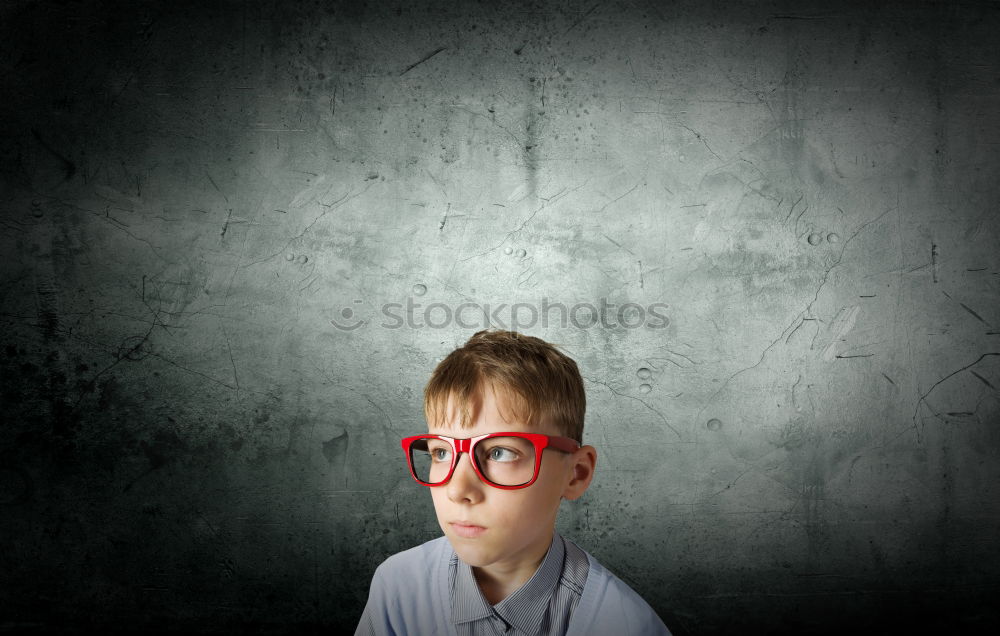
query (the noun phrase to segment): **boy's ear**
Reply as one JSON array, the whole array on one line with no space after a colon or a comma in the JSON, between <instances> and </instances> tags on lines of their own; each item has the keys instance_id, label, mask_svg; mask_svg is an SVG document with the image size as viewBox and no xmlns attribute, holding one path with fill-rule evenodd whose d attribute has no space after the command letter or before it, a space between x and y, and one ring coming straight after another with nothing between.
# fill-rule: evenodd
<instances>
[{"instance_id":1,"label":"boy's ear","mask_svg":"<svg viewBox=\"0 0 1000 636\"><path fill-rule=\"evenodd\" d=\"M581 447L570 456L571 468L571 478L564 489L562 497L569 500L576 500L584 494L593 478L596 465L597 452L593 446L586 445Z\"/></svg>"}]
</instances>

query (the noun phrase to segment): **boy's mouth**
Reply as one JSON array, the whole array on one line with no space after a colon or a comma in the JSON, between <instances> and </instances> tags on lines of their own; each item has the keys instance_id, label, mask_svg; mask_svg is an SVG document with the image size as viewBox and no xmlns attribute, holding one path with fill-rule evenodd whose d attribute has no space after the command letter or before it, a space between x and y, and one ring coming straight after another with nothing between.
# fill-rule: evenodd
<instances>
[{"instance_id":1,"label":"boy's mouth","mask_svg":"<svg viewBox=\"0 0 1000 636\"><path fill-rule=\"evenodd\" d=\"M478 525L461 523L462 522L452 522L450 525L455 533L459 536L465 538L474 538L479 536L485 532L486 528Z\"/></svg>"}]
</instances>

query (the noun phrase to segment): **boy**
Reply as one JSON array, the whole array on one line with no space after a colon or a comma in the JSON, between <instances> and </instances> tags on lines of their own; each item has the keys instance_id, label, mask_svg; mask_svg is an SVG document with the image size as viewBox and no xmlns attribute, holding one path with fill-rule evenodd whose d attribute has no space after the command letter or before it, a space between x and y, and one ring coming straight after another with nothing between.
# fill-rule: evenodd
<instances>
[{"instance_id":1,"label":"boy","mask_svg":"<svg viewBox=\"0 0 1000 636\"><path fill-rule=\"evenodd\" d=\"M401 442L412 478L429 489L443 536L387 558L374 572L369 597L355 635L447 635L473 634L626 636L651 634L669 636L669 631L648 604L633 590L574 543L554 531L561 499L577 500L593 480L597 449L581 444L585 409L584 385L575 362L544 341L512 331L480 331L438 364L424 392L424 407L429 433L405 438Z\"/></svg>"}]
</instances>

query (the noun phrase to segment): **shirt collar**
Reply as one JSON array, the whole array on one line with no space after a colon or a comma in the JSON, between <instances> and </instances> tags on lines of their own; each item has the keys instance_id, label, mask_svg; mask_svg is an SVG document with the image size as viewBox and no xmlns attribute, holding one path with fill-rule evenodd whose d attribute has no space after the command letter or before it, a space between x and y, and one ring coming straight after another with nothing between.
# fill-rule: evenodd
<instances>
[{"instance_id":1,"label":"shirt collar","mask_svg":"<svg viewBox=\"0 0 1000 636\"><path fill-rule=\"evenodd\" d=\"M494 611L508 623L526 633L533 633L538 627L562 573L565 554L565 548L562 537L554 530L552 541L544 559L532 577L513 593L495 606L490 606L483 596L470 566L463 561L452 551L452 561L456 563L455 583L452 596L452 621L456 624L477 620L490 616Z\"/></svg>"}]
</instances>

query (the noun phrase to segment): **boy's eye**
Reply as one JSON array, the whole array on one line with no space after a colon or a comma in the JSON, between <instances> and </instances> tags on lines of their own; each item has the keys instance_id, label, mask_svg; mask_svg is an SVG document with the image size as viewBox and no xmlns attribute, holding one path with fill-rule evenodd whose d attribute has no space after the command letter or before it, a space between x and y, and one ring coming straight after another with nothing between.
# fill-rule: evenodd
<instances>
[{"instance_id":1,"label":"boy's eye","mask_svg":"<svg viewBox=\"0 0 1000 636\"><path fill-rule=\"evenodd\" d=\"M447 461L449 458L449 449L445 448L433 448L428 451L430 455L432 460L437 461Z\"/></svg>"},{"instance_id":2,"label":"boy's eye","mask_svg":"<svg viewBox=\"0 0 1000 636\"><path fill-rule=\"evenodd\" d=\"M518 453L514 450L498 446L490 448L487 455L488 459L492 461L505 462L510 462L518 460Z\"/></svg>"}]
</instances>

